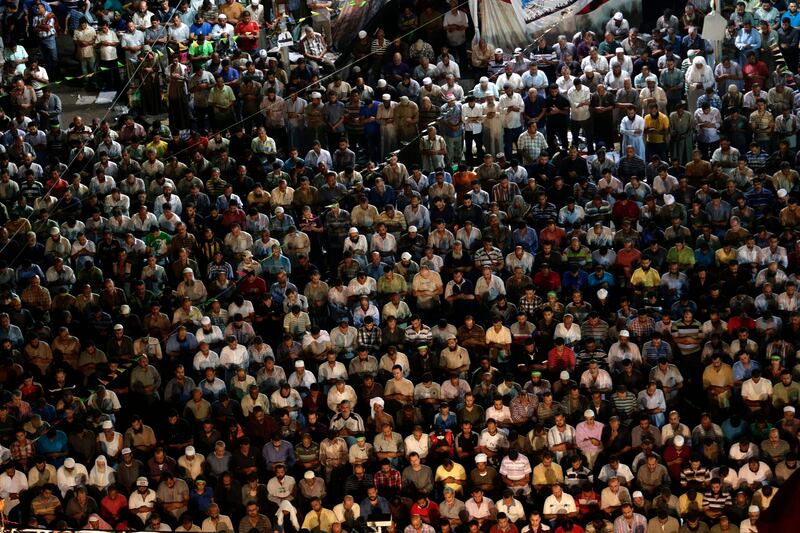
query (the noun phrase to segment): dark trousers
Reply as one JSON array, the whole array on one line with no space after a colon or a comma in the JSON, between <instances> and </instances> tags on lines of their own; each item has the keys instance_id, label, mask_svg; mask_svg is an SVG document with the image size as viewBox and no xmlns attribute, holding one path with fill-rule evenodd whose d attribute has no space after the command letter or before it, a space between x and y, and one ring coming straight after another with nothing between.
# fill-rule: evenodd
<instances>
[{"instance_id":1,"label":"dark trousers","mask_svg":"<svg viewBox=\"0 0 800 533\"><path fill-rule=\"evenodd\" d=\"M704 159L710 160L713 153L719 146L721 142L717 141L708 143L697 141L698 147L703 154Z\"/></svg>"},{"instance_id":2,"label":"dark trousers","mask_svg":"<svg viewBox=\"0 0 800 533\"><path fill-rule=\"evenodd\" d=\"M646 153L647 161L650 161L653 155L658 155L663 162L667 160L668 147L668 143L646 143Z\"/></svg>"},{"instance_id":3,"label":"dark trousers","mask_svg":"<svg viewBox=\"0 0 800 533\"><path fill-rule=\"evenodd\" d=\"M214 112L212 106L200 107L196 106L194 109L197 130L209 130L215 128Z\"/></svg>"},{"instance_id":4,"label":"dark trousers","mask_svg":"<svg viewBox=\"0 0 800 533\"><path fill-rule=\"evenodd\" d=\"M465 159L469 162L475 163L476 159L476 155L473 151L473 141L475 145L477 154L477 161L482 161L484 153L483 140L483 132L474 133L469 131L465 131Z\"/></svg>"},{"instance_id":5,"label":"dark trousers","mask_svg":"<svg viewBox=\"0 0 800 533\"><path fill-rule=\"evenodd\" d=\"M104 71L101 70L102 79L102 83L105 89L117 91L121 88L122 82L121 83L120 69L118 68L116 60L100 60L99 64L101 68L108 68Z\"/></svg>"},{"instance_id":6,"label":"dark trousers","mask_svg":"<svg viewBox=\"0 0 800 533\"><path fill-rule=\"evenodd\" d=\"M549 148L549 152L551 156L555 153L555 146L560 144L561 150L566 151L569 145L568 140L568 128L566 122L559 121L555 123L551 122L547 124L547 132L546 137Z\"/></svg>"},{"instance_id":7,"label":"dark trousers","mask_svg":"<svg viewBox=\"0 0 800 533\"><path fill-rule=\"evenodd\" d=\"M572 136L573 144L577 144L579 140L579 134L582 129L583 131L585 144L589 154L594 154L593 124L591 118L583 121L570 121L570 128Z\"/></svg>"},{"instance_id":8,"label":"dark trousers","mask_svg":"<svg viewBox=\"0 0 800 533\"><path fill-rule=\"evenodd\" d=\"M511 159L513 152L513 146L523 131L522 126L514 128L504 128L503 135L504 152L507 159Z\"/></svg>"}]
</instances>

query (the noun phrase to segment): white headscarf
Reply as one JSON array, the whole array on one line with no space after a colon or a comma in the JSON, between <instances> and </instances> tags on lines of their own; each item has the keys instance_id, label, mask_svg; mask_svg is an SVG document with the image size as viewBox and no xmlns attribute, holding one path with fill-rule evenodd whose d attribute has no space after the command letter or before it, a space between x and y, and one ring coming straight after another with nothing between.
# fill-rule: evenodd
<instances>
[{"instance_id":1,"label":"white headscarf","mask_svg":"<svg viewBox=\"0 0 800 533\"><path fill-rule=\"evenodd\" d=\"M278 526L283 526L285 516L284 512L288 512L290 520L295 529L299 530L300 526L298 521L296 508L287 500L283 500L280 504L278 509L276 513L276 518Z\"/></svg>"},{"instance_id":2,"label":"white headscarf","mask_svg":"<svg viewBox=\"0 0 800 533\"><path fill-rule=\"evenodd\" d=\"M375 416L375 410L374 408L376 404L382 406L380 407L384 407L384 401L381 397L377 397L370 400L370 404L371 414L374 420Z\"/></svg>"},{"instance_id":3,"label":"white headscarf","mask_svg":"<svg viewBox=\"0 0 800 533\"><path fill-rule=\"evenodd\" d=\"M94 486L103 489L115 482L115 470L109 465L105 456L100 455L95 459L95 463L89 475L88 481L88 485Z\"/></svg>"}]
</instances>

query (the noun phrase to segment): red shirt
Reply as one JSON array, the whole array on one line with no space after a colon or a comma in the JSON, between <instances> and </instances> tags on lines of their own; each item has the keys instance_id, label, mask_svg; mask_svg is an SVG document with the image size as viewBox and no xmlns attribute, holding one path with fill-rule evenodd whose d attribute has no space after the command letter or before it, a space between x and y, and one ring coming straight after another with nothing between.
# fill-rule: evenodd
<instances>
[{"instance_id":1,"label":"red shirt","mask_svg":"<svg viewBox=\"0 0 800 533\"><path fill-rule=\"evenodd\" d=\"M745 82L745 92L751 91L753 83L759 83L762 88L764 85L764 80L768 77L769 73L768 68L765 62L757 60L755 64L745 63L742 67L743 74Z\"/></svg>"},{"instance_id":2,"label":"red shirt","mask_svg":"<svg viewBox=\"0 0 800 533\"><path fill-rule=\"evenodd\" d=\"M559 372L565 370L572 370L576 364L575 353L569 348L565 346L563 351L560 355L555 347L548 352L547 368L552 372Z\"/></svg>"},{"instance_id":3,"label":"red shirt","mask_svg":"<svg viewBox=\"0 0 800 533\"><path fill-rule=\"evenodd\" d=\"M540 293L546 293L550 291L559 291L561 287L561 279L559 275L551 270L547 275L539 271L533 278L533 283Z\"/></svg>"},{"instance_id":4,"label":"red shirt","mask_svg":"<svg viewBox=\"0 0 800 533\"><path fill-rule=\"evenodd\" d=\"M621 223L623 219L627 218L633 220L638 220L639 216L639 208L634 201L628 200L623 206L623 202L619 201L615 203L612 209L612 218L616 224Z\"/></svg>"},{"instance_id":5,"label":"red shirt","mask_svg":"<svg viewBox=\"0 0 800 533\"><path fill-rule=\"evenodd\" d=\"M235 33L237 37L237 45L241 50L252 51L257 48L259 35L259 24L252 20L249 22L238 22L235 28ZM245 34L250 33L250 36Z\"/></svg>"},{"instance_id":6,"label":"red shirt","mask_svg":"<svg viewBox=\"0 0 800 533\"><path fill-rule=\"evenodd\" d=\"M411 507L411 516L418 515L422 517L423 521L429 524L438 524L440 517L440 511L438 505L434 502L428 499L428 503L424 508L419 506L419 504L415 502Z\"/></svg>"}]
</instances>

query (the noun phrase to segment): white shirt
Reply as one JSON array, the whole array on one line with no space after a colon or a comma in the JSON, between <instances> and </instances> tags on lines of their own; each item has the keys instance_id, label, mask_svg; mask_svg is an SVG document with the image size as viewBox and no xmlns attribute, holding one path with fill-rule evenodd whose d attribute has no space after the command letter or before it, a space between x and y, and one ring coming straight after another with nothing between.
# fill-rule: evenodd
<instances>
[{"instance_id":1,"label":"white shirt","mask_svg":"<svg viewBox=\"0 0 800 533\"><path fill-rule=\"evenodd\" d=\"M413 452L417 452L421 459L423 459L428 456L430 445L430 440L427 434L423 433L418 441L413 434L413 433L404 439L405 450L406 458Z\"/></svg>"},{"instance_id":2,"label":"white shirt","mask_svg":"<svg viewBox=\"0 0 800 533\"><path fill-rule=\"evenodd\" d=\"M567 91L567 97L571 106L571 119L577 121L582 121L590 119L590 105L591 93L587 86L581 85L580 90L574 86Z\"/></svg>"},{"instance_id":3,"label":"white shirt","mask_svg":"<svg viewBox=\"0 0 800 533\"><path fill-rule=\"evenodd\" d=\"M504 86L507 83L509 83L511 87L515 92L521 90L524 85L521 76L513 71L509 76L504 72L498 76L496 83L497 90L502 94L505 91Z\"/></svg>"},{"instance_id":4,"label":"white shirt","mask_svg":"<svg viewBox=\"0 0 800 533\"><path fill-rule=\"evenodd\" d=\"M521 118L524 107L524 103L520 94L514 93L511 97L506 94L501 95L499 102L499 105L502 122L504 128L512 129L522 127L522 123ZM516 111L509 110L510 107L516 107Z\"/></svg>"},{"instance_id":5,"label":"white shirt","mask_svg":"<svg viewBox=\"0 0 800 533\"><path fill-rule=\"evenodd\" d=\"M19 494L28 489L29 487L27 477L21 471L16 470L13 477L9 477L5 471L0 477L0 496L5 502L5 513L8 513L21 502L19 499L10 499L10 494Z\"/></svg>"},{"instance_id":6,"label":"white shirt","mask_svg":"<svg viewBox=\"0 0 800 533\"><path fill-rule=\"evenodd\" d=\"M462 120L464 123L466 130L473 133L480 133L482 130L482 124L484 117L484 104L476 103L473 107L468 104L461 106L462 114ZM470 119L478 119L478 121L470 121Z\"/></svg>"},{"instance_id":7,"label":"white shirt","mask_svg":"<svg viewBox=\"0 0 800 533\"><path fill-rule=\"evenodd\" d=\"M773 389L771 382L763 377L761 377L757 383L751 378L743 382L741 392L743 398L753 401L763 401L768 399L772 395Z\"/></svg>"},{"instance_id":8,"label":"white shirt","mask_svg":"<svg viewBox=\"0 0 800 533\"><path fill-rule=\"evenodd\" d=\"M452 46L458 46L464 44L466 40L466 29L452 30L448 30L447 27L453 25L461 26L464 28L468 27L468 19L464 11L458 10L454 14L451 9L443 16L443 24L447 37L448 43Z\"/></svg>"},{"instance_id":9,"label":"white shirt","mask_svg":"<svg viewBox=\"0 0 800 533\"><path fill-rule=\"evenodd\" d=\"M242 367L246 367L248 362L248 353L246 347L240 344L237 344L236 348L232 350L229 346L225 346L220 353L220 364L227 368Z\"/></svg>"},{"instance_id":10,"label":"white shirt","mask_svg":"<svg viewBox=\"0 0 800 533\"><path fill-rule=\"evenodd\" d=\"M568 514L578 512L573 497L565 492L563 492L560 501L552 494L547 497L543 505L542 512L545 514L558 514L561 512L565 512Z\"/></svg>"},{"instance_id":11,"label":"white shirt","mask_svg":"<svg viewBox=\"0 0 800 533\"><path fill-rule=\"evenodd\" d=\"M136 490L129 496L129 509L135 509L145 505L152 507L154 507L156 500L156 492L149 488L146 493L142 494ZM151 513L152 512L144 512L142 513L135 513L145 524Z\"/></svg>"}]
</instances>

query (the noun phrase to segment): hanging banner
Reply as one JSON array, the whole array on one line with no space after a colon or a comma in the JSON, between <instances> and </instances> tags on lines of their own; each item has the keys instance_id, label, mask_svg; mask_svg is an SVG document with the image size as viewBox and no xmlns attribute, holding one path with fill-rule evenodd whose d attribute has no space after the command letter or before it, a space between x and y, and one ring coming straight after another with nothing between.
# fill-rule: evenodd
<instances>
[{"instance_id":1,"label":"hanging banner","mask_svg":"<svg viewBox=\"0 0 800 533\"><path fill-rule=\"evenodd\" d=\"M337 47L341 47L345 46L354 39L359 30L366 28L370 22L390 0L342 0L339 6L339 11L332 28L333 34L333 40Z\"/></svg>"},{"instance_id":2,"label":"hanging banner","mask_svg":"<svg viewBox=\"0 0 800 533\"><path fill-rule=\"evenodd\" d=\"M564 33L571 38L574 33L586 29L594 30L600 40L605 31L605 26L616 11L622 12L631 25L637 24L641 15L641 2L636 0L472 0L470 4L470 13L476 26L480 29L480 36L493 47L499 47L509 51L517 47L528 47L532 41L548 29L555 34Z\"/></svg>"}]
</instances>

